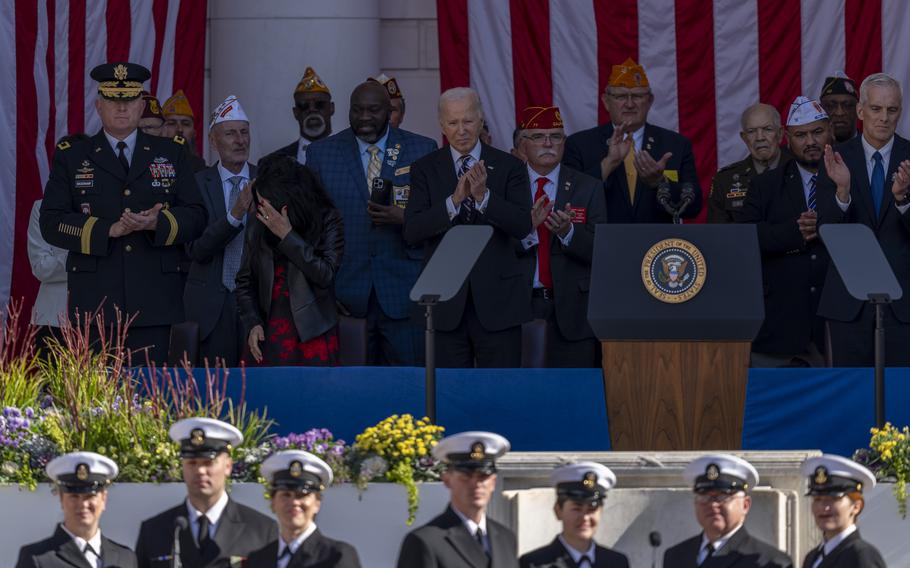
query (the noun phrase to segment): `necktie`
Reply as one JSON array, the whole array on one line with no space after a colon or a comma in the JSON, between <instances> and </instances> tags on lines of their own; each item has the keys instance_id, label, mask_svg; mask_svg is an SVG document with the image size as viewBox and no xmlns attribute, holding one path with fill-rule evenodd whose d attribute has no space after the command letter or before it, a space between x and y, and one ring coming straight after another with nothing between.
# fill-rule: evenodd
<instances>
[{"instance_id":1,"label":"necktie","mask_svg":"<svg viewBox=\"0 0 910 568\"><path fill-rule=\"evenodd\" d=\"M200 552L205 552L210 542L209 525L210 527L209 518L204 514L199 517L199 531L197 540Z\"/></svg>"},{"instance_id":2,"label":"necktie","mask_svg":"<svg viewBox=\"0 0 910 568\"><path fill-rule=\"evenodd\" d=\"M627 154L624 159L624 166L630 199L630 203L634 204L636 191L637 177L637 171L634 165L635 147L633 142L628 153Z\"/></svg>"},{"instance_id":3,"label":"necktie","mask_svg":"<svg viewBox=\"0 0 910 568\"><path fill-rule=\"evenodd\" d=\"M817 175L813 174L809 180L808 189L807 205L810 210L815 211L817 210L816 195L816 191Z\"/></svg>"},{"instance_id":4,"label":"necktie","mask_svg":"<svg viewBox=\"0 0 910 568\"><path fill-rule=\"evenodd\" d=\"M240 267L243 244L243 232L241 231L229 242L225 248L223 257L222 278L222 283L229 291L233 291L235 287L235 277ZM241 176L232 176L228 181L232 184L228 201L228 215L237 202L241 188L241 183L243 179Z\"/></svg>"},{"instance_id":5,"label":"necktie","mask_svg":"<svg viewBox=\"0 0 910 568\"><path fill-rule=\"evenodd\" d=\"M538 244L537 253L538 259L538 279L544 288L551 289L553 288L550 266L550 256L551 234L550 230L546 227L545 223L541 223L537 228ZM546 195L544 188L548 180L546 177L541 177L536 180L537 186L534 202Z\"/></svg>"},{"instance_id":6,"label":"necktie","mask_svg":"<svg viewBox=\"0 0 910 568\"><path fill-rule=\"evenodd\" d=\"M125 149L128 147L124 141L118 141L117 145L118 153L118 159L122 166L124 171L124 173L128 173L130 166L125 154Z\"/></svg>"},{"instance_id":7,"label":"necktie","mask_svg":"<svg viewBox=\"0 0 910 568\"><path fill-rule=\"evenodd\" d=\"M880 214L884 191L884 177L883 158L877 150L873 155L874 165L871 180L871 188L873 201L875 208L876 216Z\"/></svg>"},{"instance_id":8,"label":"necktie","mask_svg":"<svg viewBox=\"0 0 910 568\"><path fill-rule=\"evenodd\" d=\"M578 564L577 563L578 568L582 568L584 566L588 566L586 567L591 568L593 567L593 563L591 559L587 556L585 555L580 558Z\"/></svg>"},{"instance_id":9,"label":"necktie","mask_svg":"<svg viewBox=\"0 0 910 568\"><path fill-rule=\"evenodd\" d=\"M100 559L100 554L94 550L94 548L87 542L82 552L88 562L90 566L94 567L98 565L97 559Z\"/></svg>"},{"instance_id":10,"label":"necktie","mask_svg":"<svg viewBox=\"0 0 910 568\"><path fill-rule=\"evenodd\" d=\"M708 543L704 550L707 551L705 556L703 560L699 564L699 566L704 566L708 561L712 557L715 550L712 544Z\"/></svg>"},{"instance_id":11,"label":"necktie","mask_svg":"<svg viewBox=\"0 0 910 568\"><path fill-rule=\"evenodd\" d=\"M468 195L465 199L462 204L465 208L465 217L468 222L472 221L475 215L475 202L472 196ZM473 160L472 156L470 154L460 157L461 163L458 173L458 177L459 179L471 169Z\"/></svg>"},{"instance_id":12,"label":"necktie","mask_svg":"<svg viewBox=\"0 0 910 568\"><path fill-rule=\"evenodd\" d=\"M819 548L818 554L815 560L810 568L816 568L824 561L825 557L825 549L823 543Z\"/></svg>"},{"instance_id":13,"label":"necktie","mask_svg":"<svg viewBox=\"0 0 910 568\"><path fill-rule=\"evenodd\" d=\"M370 145L367 149L371 156L369 160L367 178L368 190L372 190L372 184L374 179L379 176L381 169L380 148L374 145Z\"/></svg>"},{"instance_id":14,"label":"necktie","mask_svg":"<svg viewBox=\"0 0 910 568\"><path fill-rule=\"evenodd\" d=\"M477 531L475 533L475 538L480 546L484 551L487 556L491 556L485 545L483 536L484 536L483 530L478 527Z\"/></svg>"},{"instance_id":15,"label":"necktie","mask_svg":"<svg viewBox=\"0 0 910 568\"><path fill-rule=\"evenodd\" d=\"M291 551L290 546L285 546L284 549L278 557L277 562L277 567L286 567L289 563L292 555Z\"/></svg>"}]
</instances>

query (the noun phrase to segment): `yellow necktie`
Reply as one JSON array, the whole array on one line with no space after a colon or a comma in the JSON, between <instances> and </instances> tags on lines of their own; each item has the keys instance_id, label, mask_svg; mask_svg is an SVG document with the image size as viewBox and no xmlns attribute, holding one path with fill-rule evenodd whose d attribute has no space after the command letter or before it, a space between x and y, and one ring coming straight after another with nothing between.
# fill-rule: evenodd
<instances>
[{"instance_id":1,"label":"yellow necktie","mask_svg":"<svg viewBox=\"0 0 910 568\"><path fill-rule=\"evenodd\" d=\"M374 145L370 145L367 149L371 156L368 166L368 177L367 175L368 190L372 190L372 184L374 179L379 176L381 169L381 160L379 151L380 149Z\"/></svg>"},{"instance_id":2,"label":"yellow necktie","mask_svg":"<svg viewBox=\"0 0 910 568\"><path fill-rule=\"evenodd\" d=\"M630 203L634 203L637 180L637 171L634 165L635 147L633 142L628 153L624 159L624 165L630 199Z\"/></svg>"}]
</instances>

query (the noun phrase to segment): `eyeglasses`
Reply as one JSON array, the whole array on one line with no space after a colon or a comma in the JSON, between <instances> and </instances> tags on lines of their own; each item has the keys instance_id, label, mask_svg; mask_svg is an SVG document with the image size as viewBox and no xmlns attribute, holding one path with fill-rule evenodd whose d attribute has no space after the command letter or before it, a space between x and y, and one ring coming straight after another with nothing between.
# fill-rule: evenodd
<instances>
[{"instance_id":1,"label":"eyeglasses","mask_svg":"<svg viewBox=\"0 0 910 568\"><path fill-rule=\"evenodd\" d=\"M762 133L767 137L771 137L778 131L778 127L770 126L765 126L758 128L749 128L744 130L744 134L749 137L755 137L757 134Z\"/></svg>"},{"instance_id":2,"label":"eyeglasses","mask_svg":"<svg viewBox=\"0 0 910 568\"><path fill-rule=\"evenodd\" d=\"M622 103L628 101L636 103L640 103L647 99L650 95L650 91L645 93L608 93L607 96L617 103Z\"/></svg>"},{"instance_id":3,"label":"eyeglasses","mask_svg":"<svg viewBox=\"0 0 910 568\"><path fill-rule=\"evenodd\" d=\"M740 492L731 494L725 493L712 494L702 493L696 494L695 499L696 503L701 504L717 503L723 505L744 494Z\"/></svg>"},{"instance_id":4,"label":"eyeglasses","mask_svg":"<svg viewBox=\"0 0 910 568\"><path fill-rule=\"evenodd\" d=\"M566 136L562 133L538 133L531 135L523 135L523 138L527 139L535 143L542 143L547 140L554 144L560 144L565 140Z\"/></svg>"},{"instance_id":5,"label":"eyeglasses","mask_svg":"<svg viewBox=\"0 0 910 568\"><path fill-rule=\"evenodd\" d=\"M302 103L295 103L296 108L302 112L306 112L311 110L316 111L321 111L327 108L330 103L329 101L307 101Z\"/></svg>"},{"instance_id":6,"label":"eyeglasses","mask_svg":"<svg viewBox=\"0 0 910 568\"><path fill-rule=\"evenodd\" d=\"M846 101L841 101L841 102L829 100L821 103L826 112L830 113L829 114L839 110L842 112L846 113L856 108L856 102Z\"/></svg>"}]
</instances>

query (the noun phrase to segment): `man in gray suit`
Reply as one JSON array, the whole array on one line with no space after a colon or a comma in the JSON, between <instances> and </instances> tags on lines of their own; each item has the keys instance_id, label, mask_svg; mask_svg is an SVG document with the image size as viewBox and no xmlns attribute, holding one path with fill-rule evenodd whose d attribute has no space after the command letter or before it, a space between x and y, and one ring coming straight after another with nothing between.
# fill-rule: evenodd
<instances>
[{"instance_id":1,"label":"man in gray suit","mask_svg":"<svg viewBox=\"0 0 910 568\"><path fill-rule=\"evenodd\" d=\"M244 228L252 201L252 179L256 174L256 167L248 163L250 144L249 120L236 97L230 96L213 112L209 134L211 145L219 154L219 161L211 167L197 173L196 178L208 215L208 223L203 235L186 246L192 263L184 292L185 319L199 323L200 363L206 360L213 366L216 358L222 359L225 366L238 366L244 334L240 328L239 313L234 295L235 277L240 265Z\"/></svg>"}]
</instances>

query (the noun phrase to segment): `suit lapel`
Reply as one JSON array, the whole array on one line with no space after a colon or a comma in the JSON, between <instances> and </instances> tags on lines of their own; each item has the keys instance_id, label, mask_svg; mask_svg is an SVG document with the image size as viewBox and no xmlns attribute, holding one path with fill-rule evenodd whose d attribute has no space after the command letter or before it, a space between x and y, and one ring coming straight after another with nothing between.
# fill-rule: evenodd
<instances>
[{"instance_id":1,"label":"suit lapel","mask_svg":"<svg viewBox=\"0 0 910 568\"><path fill-rule=\"evenodd\" d=\"M446 146L438 151L438 157L436 161L437 176L440 181L437 191L443 200L454 192L458 179L455 170L455 165L452 157L450 148Z\"/></svg>"},{"instance_id":2,"label":"suit lapel","mask_svg":"<svg viewBox=\"0 0 910 568\"><path fill-rule=\"evenodd\" d=\"M868 214L868 220L871 225L875 225L874 204L872 198L868 171L865 159L865 155L860 137L856 137L845 144L842 152L842 156L852 176L856 175L855 186L859 194L851 196L859 202L853 206L860 206L864 212L857 217L862 221L864 217Z\"/></svg>"},{"instance_id":3,"label":"suit lapel","mask_svg":"<svg viewBox=\"0 0 910 568\"><path fill-rule=\"evenodd\" d=\"M385 153L382 157L382 161L380 173L380 177L384 179L390 180L394 178L394 171L398 166L398 161L404 150L399 130L388 125L388 135L386 141Z\"/></svg>"},{"instance_id":4,"label":"suit lapel","mask_svg":"<svg viewBox=\"0 0 910 568\"><path fill-rule=\"evenodd\" d=\"M223 186L216 162L216 165L208 169L206 176L206 188L209 198L212 202L213 210L220 218L225 217L227 213L224 201Z\"/></svg>"},{"instance_id":5,"label":"suit lapel","mask_svg":"<svg viewBox=\"0 0 910 568\"><path fill-rule=\"evenodd\" d=\"M485 568L488 562L488 558L483 549L471 535L465 525L451 507L449 506L440 522L446 529L444 538L466 562L467 564L476 568ZM490 537L491 546L492 548L492 537Z\"/></svg>"},{"instance_id":6,"label":"suit lapel","mask_svg":"<svg viewBox=\"0 0 910 568\"><path fill-rule=\"evenodd\" d=\"M312 561L318 557L318 551L323 541L323 537L318 529L308 537L307 537L289 561L287 568L305 568L308 562L312 566Z\"/></svg>"},{"instance_id":7,"label":"suit lapel","mask_svg":"<svg viewBox=\"0 0 910 568\"><path fill-rule=\"evenodd\" d=\"M370 193L370 189L367 184L367 180L362 163L363 163L360 154L360 147L353 132L350 128L343 131L343 140L344 151L346 155L346 161L352 165L349 170L357 186L361 188L362 195L369 200Z\"/></svg>"},{"instance_id":8,"label":"suit lapel","mask_svg":"<svg viewBox=\"0 0 910 568\"><path fill-rule=\"evenodd\" d=\"M891 190L892 181L898 167L902 160L906 159L908 155L907 141L899 136L895 135L888 166L886 172L885 183L883 191L882 207L878 219L878 224L882 224L881 223L894 203L893 194Z\"/></svg>"},{"instance_id":9,"label":"suit lapel","mask_svg":"<svg viewBox=\"0 0 910 568\"><path fill-rule=\"evenodd\" d=\"M740 556L732 553L739 550L750 537L744 526L742 527L726 542L723 547L712 556L710 562L705 562L712 568L726 568L735 562Z\"/></svg>"},{"instance_id":10,"label":"suit lapel","mask_svg":"<svg viewBox=\"0 0 910 568\"><path fill-rule=\"evenodd\" d=\"M125 179L125 174L122 166L115 154L102 129L93 138L94 147L89 156L90 160L107 171L116 178L121 180Z\"/></svg>"},{"instance_id":11,"label":"suit lapel","mask_svg":"<svg viewBox=\"0 0 910 568\"><path fill-rule=\"evenodd\" d=\"M837 560L847 547L854 541L860 539L859 530L856 530L841 541L831 552L824 557L818 568L825 568L831 566L837 566L838 564ZM807 568L811 568L811 563L805 567Z\"/></svg>"},{"instance_id":12,"label":"suit lapel","mask_svg":"<svg viewBox=\"0 0 910 568\"><path fill-rule=\"evenodd\" d=\"M557 537L548 547L554 559L552 563L552 568L577 568L576 565L568 551L562 544ZM596 558L592 559L596 562Z\"/></svg>"},{"instance_id":13,"label":"suit lapel","mask_svg":"<svg viewBox=\"0 0 910 568\"><path fill-rule=\"evenodd\" d=\"M56 540L59 544L56 550L57 556L62 560L78 568L93 568L89 564L84 555L79 549L74 540L64 530L59 524L54 536Z\"/></svg>"},{"instance_id":14,"label":"suit lapel","mask_svg":"<svg viewBox=\"0 0 910 568\"><path fill-rule=\"evenodd\" d=\"M220 551L228 550L230 545L242 538L243 526L239 508L233 500L229 499L227 504L219 520L213 539L217 544ZM223 554L222 556L228 557Z\"/></svg>"},{"instance_id":15,"label":"suit lapel","mask_svg":"<svg viewBox=\"0 0 910 568\"><path fill-rule=\"evenodd\" d=\"M784 171L783 190L785 194L786 203L788 203L789 213L797 217L809 208L806 202L802 175L798 167L793 161L792 166L788 165Z\"/></svg>"}]
</instances>

